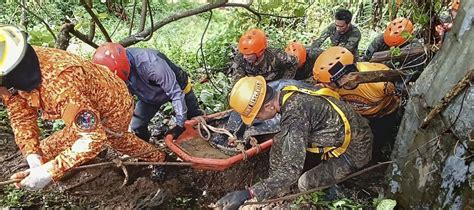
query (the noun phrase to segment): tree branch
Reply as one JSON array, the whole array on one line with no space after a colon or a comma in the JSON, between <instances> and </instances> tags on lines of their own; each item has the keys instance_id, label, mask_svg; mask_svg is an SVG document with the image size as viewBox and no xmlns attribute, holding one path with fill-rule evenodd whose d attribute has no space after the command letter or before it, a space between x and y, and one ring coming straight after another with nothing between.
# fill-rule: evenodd
<instances>
[{"instance_id":1,"label":"tree branch","mask_svg":"<svg viewBox=\"0 0 474 210\"><path fill-rule=\"evenodd\" d=\"M93 41L93 40L95 36L95 27L96 29L95 21L92 19L91 18L90 24L88 38L89 41ZM88 4L90 8L93 8L93 1L91 0L87 0L87 4Z\"/></svg>"},{"instance_id":2,"label":"tree branch","mask_svg":"<svg viewBox=\"0 0 474 210\"><path fill-rule=\"evenodd\" d=\"M146 18L148 6L148 0L142 0L141 17L140 21L139 30L137 31L142 32L145 28L146 22Z\"/></svg>"},{"instance_id":3,"label":"tree branch","mask_svg":"<svg viewBox=\"0 0 474 210\"><path fill-rule=\"evenodd\" d=\"M67 48L69 44L69 39L71 38L69 34L73 35L82 41L86 43L95 48L99 46L91 40L88 39L88 36L74 29L75 24L68 22L64 24L63 24L60 31L58 41L56 41L56 48L63 49L63 50L67 49Z\"/></svg>"},{"instance_id":4,"label":"tree branch","mask_svg":"<svg viewBox=\"0 0 474 210\"><path fill-rule=\"evenodd\" d=\"M262 18L261 17L262 14L258 12L249 6L254 2L252 1L251 0L248 4L232 3L227 3L226 2L225 7L240 7L245 9L252 13L256 16L257 16L258 20L258 22L260 22Z\"/></svg>"},{"instance_id":5,"label":"tree branch","mask_svg":"<svg viewBox=\"0 0 474 210\"><path fill-rule=\"evenodd\" d=\"M133 5L132 13L132 17L129 30L129 34L128 34L130 37L132 32L134 20L136 11L135 12L136 8L137 0L134 0Z\"/></svg>"},{"instance_id":6,"label":"tree branch","mask_svg":"<svg viewBox=\"0 0 474 210\"><path fill-rule=\"evenodd\" d=\"M227 0L220 0L220 1L193 9L184 12L171 15L153 24L153 27L150 27L134 35L129 36L121 40L120 43L121 44L125 47L132 45L139 42L143 40L152 33L152 32L157 30L167 24L178 20L198 14L206 12L211 10L217 8L224 6L227 2Z\"/></svg>"},{"instance_id":7,"label":"tree branch","mask_svg":"<svg viewBox=\"0 0 474 210\"><path fill-rule=\"evenodd\" d=\"M24 5L18 2L18 0L15 0L15 3L22 7L25 10L29 13L31 14L38 19L45 25L47 29L51 34L56 42L57 38L55 34L48 24L40 17L31 11Z\"/></svg>"},{"instance_id":8,"label":"tree branch","mask_svg":"<svg viewBox=\"0 0 474 210\"><path fill-rule=\"evenodd\" d=\"M112 42L112 41L109 35L104 27L100 21L89 6L87 4L85 1L86 0L80 0L81 3L89 14L90 14L91 17L95 22L105 37L107 41L108 42Z\"/></svg>"}]
</instances>

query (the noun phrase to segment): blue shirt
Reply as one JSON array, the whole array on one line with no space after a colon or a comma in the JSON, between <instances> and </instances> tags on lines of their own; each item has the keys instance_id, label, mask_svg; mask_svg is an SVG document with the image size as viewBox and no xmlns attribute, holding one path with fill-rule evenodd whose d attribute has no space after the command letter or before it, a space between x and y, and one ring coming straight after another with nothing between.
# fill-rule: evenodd
<instances>
[{"instance_id":1,"label":"blue shirt","mask_svg":"<svg viewBox=\"0 0 474 210\"><path fill-rule=\"evenodd\" d=\"M127 48L126 51L131 67L130 76L126 82L130 92L138 97L138 99L146 103L161 106L166 102L171 101L176 114L177 125L183 126L187 116L187 109L185 101L185 95L183 91L184 88L187 84L187 74L180 68L171 62L166 56L155 50L142 48Z\"/></svg>"}]
</instances>

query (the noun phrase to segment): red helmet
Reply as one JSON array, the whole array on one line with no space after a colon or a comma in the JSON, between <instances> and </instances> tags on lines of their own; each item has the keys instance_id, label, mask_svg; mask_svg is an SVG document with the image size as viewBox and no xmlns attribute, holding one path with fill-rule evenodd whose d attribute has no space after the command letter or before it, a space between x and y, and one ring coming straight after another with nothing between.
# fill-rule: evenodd
<instances>
[{"instance_id":1,"label":"red helmet","mask_svg":"<svg viewBox=\"0 0 474 210\"><path fill-rule=\"evenodd\" d=\"M290 42L285 50L286 53L295 56L298 60L298 68L300 68L305 64L307 55L306 50L303 44L299 42Z\"/></svg>"},{"instance_id":2,"label":"red helmet","mask_svg":"<svg viewBox=\"0 0 474 210\"><path fill-rule=\"evenodd\" d=\"M255 28L247 31L240 37L238 46L240 53L244 54L245 55L254 54L258 54L257 55L267 48L267 40L266 35L264 31L260 29Z\"/></svg>"},{"instance_id":3,"label":"red helmet","mask_svg":"<svg viewBox=\"0 0 474 210\"><path fill-rule=\"evenodd\" d=\"M92 58L92 62L102 65L106 66L113 72L123 80L125 81L128 79L130 72L130 64L127 57L125 48L121 44L108 42L104 44L97 48Z\"/></svg>"}]
</instances>

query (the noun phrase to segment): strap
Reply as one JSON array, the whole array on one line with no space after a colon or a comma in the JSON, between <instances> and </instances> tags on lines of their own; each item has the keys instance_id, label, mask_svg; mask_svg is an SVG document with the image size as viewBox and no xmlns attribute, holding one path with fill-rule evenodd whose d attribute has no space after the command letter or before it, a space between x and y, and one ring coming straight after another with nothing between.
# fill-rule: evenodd
<instances>
[{"instance_id":1,"label":"strap","mask_svg":"<svg viewBox=\"0 0 474 210\"><path fill-rule=\"evenodd\" d=\"M186 94L189 93L192 89L193 85L191 79L188 78L188 81L186 86L183 91L185 95Z\"/></svg>"},{"instance_id":2,"label":"strap","mask_svg":"<svg viewBox=\"0 0 474 210\"><path fill-rule=\"evenodd\" d=\"M283 105L286 101L293 93L298 92L314 96L319 96L323 98L330 103L330 104L336 111L340 116L343 121L344 125L344 139L343 144L339 147L323 147L325 148L317 147L307 148L307 151L314 153L323 153L322 159L326 160L327 159L333 157L338 157L345 152L351 140L351 130L349 122L347 118L340 108L327 97L327 96L335 98L339 100L339 94L332 90L328 88L322 88L316 91L307 89L299 88L296 86L287 86L282 89L282 91L290 91L283 96Z\"/></svg>"}]
</instances>

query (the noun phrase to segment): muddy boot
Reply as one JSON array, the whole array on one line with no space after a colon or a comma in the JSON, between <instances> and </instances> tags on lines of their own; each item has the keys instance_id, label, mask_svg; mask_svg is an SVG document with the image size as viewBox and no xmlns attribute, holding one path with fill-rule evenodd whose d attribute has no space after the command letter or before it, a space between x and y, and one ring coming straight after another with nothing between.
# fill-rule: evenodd
<instances>
[{"instance_id":1,"label":"muddy boot","mask_svg":"<svg viewBox=\"0 0 474 210\"><path fill-rule=\"evenodd\" d=\"M161 182L165 180L166 173L165 172L165 168L162 166L156 165L152 167L151 175L150 176L151 180L155 181L156 182Z\"/></svg>"},{"instance_id":2,"label":"muddy boot","mask_svg":"<svg viewBox=\"0 0 474 210\"><path fill-rule=\"evenodd\" d=\"M336 186L338 185L334 185L330 187L327 191L325 197L324 195L324 200L328 201L332 201L338 199L339 195L342 194L340 187Z\"/></svg>"}]
</instances>

